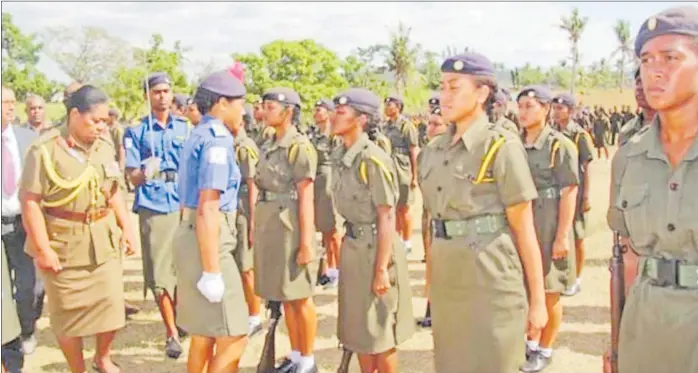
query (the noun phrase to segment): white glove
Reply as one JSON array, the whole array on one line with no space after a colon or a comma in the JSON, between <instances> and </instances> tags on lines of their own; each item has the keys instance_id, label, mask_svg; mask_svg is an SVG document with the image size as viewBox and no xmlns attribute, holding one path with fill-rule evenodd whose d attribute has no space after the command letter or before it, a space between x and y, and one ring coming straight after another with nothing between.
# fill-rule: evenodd
<instances>
[{"instance_id":1,"label":"white glove","mask_svg":"<svg viewBox=\"0 0 698 373\"><path fill-rule=\"evenodd\" d=\"M221 303L225 289L223 278L221 273L211 273L203 272L201 277L197 284L197 288L203 296L207 298L211 303Z\"/></svg>"},{"instance_id":2,"label":"white glove","mask_svg":"<svg viewBox=\"0 0 698 373\"><path fill-rule=\"evenodd\" d=\"M144 174L147 180L152 180L158 176L160 172L161 158L151 157L143 161L144 170Z\"/></svg>"}]
</instances>

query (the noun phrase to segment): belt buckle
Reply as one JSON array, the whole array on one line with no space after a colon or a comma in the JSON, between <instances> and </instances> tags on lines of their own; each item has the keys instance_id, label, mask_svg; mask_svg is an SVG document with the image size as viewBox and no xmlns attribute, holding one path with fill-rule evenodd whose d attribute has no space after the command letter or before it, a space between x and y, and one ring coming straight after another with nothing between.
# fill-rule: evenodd
<instances>
[{"instance_id":1,"label":"belt buckle","mask_svg":"<svg viewBox=\"0 0 698 373\"><path fill-rule=\"evenodd\" d=\"M678 261L671 259L655 259L657 274L655 281L656 285L662 287L674 286L678 284Z\"/></svg>"},{"instance_id":2,"label":"belt buckle","mask_svg":"<svg viewBox=\"0 0 698 373\"><path fill-rule=\"evenodd\" d=\"M93 216L93 210L91 209L87 211L86 210L85 215L83 222L85 224L90 224L94 221Z\"/></svg>"}]
</instances>

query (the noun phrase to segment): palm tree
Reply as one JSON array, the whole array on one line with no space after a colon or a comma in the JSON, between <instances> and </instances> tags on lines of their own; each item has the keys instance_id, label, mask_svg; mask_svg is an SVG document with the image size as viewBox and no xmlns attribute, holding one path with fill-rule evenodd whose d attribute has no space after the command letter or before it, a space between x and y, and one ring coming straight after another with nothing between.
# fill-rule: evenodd
<instances>
[{"instance_id":1,"label":"palm tree","mask_svg":"<svg viewBox=\"0 0 698 373\"><path fill-rule=\"evenodd\" d=\"M573 95L575 91L575 83L577 75L577 69L580 56L578 46L581 36L588 22L588 17L581 17L578 8L574 8L570 16L561 18L561 22L559 28L567 32L568 34L568 38L571 44L572 78L570 90Z\"/></svg>"},{"instance_id":2,"label":"palm tree","mask_svg":"<svg viewBox=\"0 0 698 373\"><path fill-rule=\"evenodd\" d=\"M623 87L625 80L625 69L628 59L632 60L634 59L633 48L631 44L630 29L630 25L628 21L624 20L617 20L617 21L614 27L614 32L618 42L618 46L611 55L611 58L618 56L619 79L618 82L619 88L622 93Z\"/></svg>"},{"instance_id":3,"label":"palm tree","mask_svg":"<svg viewBox=\"0 0 698 373\"><path fill-rule=\"evenodd\" d=\"M390 41L390 45L380 46L385 58L385 64L388 70L394 74L395 79L394 88L399 93L403 93L408 83L409 77L416 67L416 62L421 50L420 44L412 45L410 38L411 28L407 27L400 21L397 31L391 32Z\"/></svg>"}]
</instances>

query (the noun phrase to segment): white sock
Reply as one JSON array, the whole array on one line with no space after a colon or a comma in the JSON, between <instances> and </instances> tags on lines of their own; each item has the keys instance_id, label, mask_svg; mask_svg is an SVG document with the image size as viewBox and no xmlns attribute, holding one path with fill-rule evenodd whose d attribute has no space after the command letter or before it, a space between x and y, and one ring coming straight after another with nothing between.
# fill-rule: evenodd
<instances>
[{"instance_id":1,"label":"white sock","mask_svg":"<svg viewBox=\"0 0 698 373\"><path fill-rule=\"evenodd\" d=\"M327 271L327 276L332 279L334 280L338 279L339 275L339 270L335 268L329 268Z\"/></svg>"},{"instance_id":2,"label":"white sock","mask_svg":"<svg viewBox=\"0 0 698 373\"><path fill-rule=\"evenodd\" d=\"M301 361L301 356L300 351L293 350L289 355L289 359L294 363L299 363L300 359Z\"/></svg>"},{"instance_id":3,"label":"white sock","mask_svg":"<svg viewBox=\"0 0 698 373\"><path fill-rule=\"evenodd\" d=\"M580 286L581 284L581 278L577 278L575 282L576 287L577 286Z\"/></svg>"},{"instance_id":4,"label":"white sock","mask_svg":"<svg viewBox=\"0 0 698 373\"><path fill-rule=\"evenodd\" d=\"M541 355L547 358L550 358L552 355L553 349L551 348L544 348L540 347L538 351L539 351Z\"/></svg>"},{"instance_id":5,"label":"white sock","mask_svg":"<svg viewBox=\"0 0 698 373\"><path fill-rule=\"evenodd\" d=\"M300 361L298 363L301 372L307 371L311 369L314 365L315 364L315 360L313 355L309 355L311 356L302 356L300 357Z\"/></svg>"},{"instance_id":6,"label":"white sock","mask_svg":"<svg viewBox=\"0 0 698 373\"><path fill-rule=\"evenodd\" d=\"M254 315L256 316L249 316L248 319L248 324L255 326L261 324L261 317L258 315Z\"/></svg>"},{"instance_id":7,"label":"white sock","mask_svg":"<svg viewBox=\"0 0 698 373\"><path fill-rule=\"evenodd\" d=\"M526 344L529 350L533 351L537 351L539 348L539 342L535 341L526 341Z\"/></svg>"},{"instance_id":8,"label":"white sock","mask_svg":"<svg viewBox=\"0 0 698 373\"><path fill-rule=\"evenodd\" d=\"M412 244L410 240L405 240L404 243L406 249L410 249L412 248Z\"/></svg>"}]
</instances>

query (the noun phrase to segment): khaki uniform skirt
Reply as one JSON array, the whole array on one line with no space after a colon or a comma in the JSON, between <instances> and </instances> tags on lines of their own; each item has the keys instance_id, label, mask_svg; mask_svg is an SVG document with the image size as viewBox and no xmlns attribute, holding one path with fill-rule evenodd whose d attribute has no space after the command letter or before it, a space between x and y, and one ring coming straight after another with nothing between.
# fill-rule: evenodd
<instances>
[{"instance_id":1,"label":"khaki uniform skirt","mask_svg":"<svg viewBox=\"0 0 698 373\"><path fill-rule=\"evenodd\" d=\"M265 300L280 301L289 301L308 298L313 295L314 285L314 279L317 269L317 261L313 261L303 266L296 265L296 260L300 242L300 233L298 217L297 200L293 199L288 196L280 196L280 199L272 201L259 201L256 206L255 229L254 272L256 294Z\"/></svg>"},{"instance_id":2,"label":"khaki uniform skirt","mask_svg":"<svg viewBox=\"0 0 698 373\"><path fill-rule=\"evenodd\" d=\"M336 211L330 187L332 170L329 166L319 166L316 178L314 184L314 193L315 221L317 230L324 233L328 233L338 229L342 219Z\"/></svg>"},{"instance_id":3,"label":"khaki uniform skirt","mask_svg":"<svg viewBox=\"0 0 698 373\"><path fill-rule=\"evenodd\" d=\"M140 209L138 213L142 251L142 259L144 282L144 297L147 289L150 289L156 297L159 289L165 291L173 298L177 281L175 267L173 260L173 241L179 222L180 211L167 214L156 213L146 209Z\"/></svg>"},{"instance_id":4,"label":"khaki uniform skirt","mask_svg":"<svg viewBox=\"0 0 698 373\"><path fill-rule=\"evenodd\" d=\"M569 236L569 250L566 258L557 260L552 260L552 252L553 246L557 233L559 209L559 198L544 198L540 197L533 201L533 207L534 223L539 245L542 251L543 268L545 289L547 293L562 293L575 280L576 274L576 266L574 245L572 233Z\"/></svg>"},{"instance_id":5,"label":"khaki uniform skirt","mask_svg":"<svg viewBox=\"0 0 698 373\"><path fill-rule=\"evenodd\" d=\"M340 264L341 268L339 282L338 339L348 350L361 354L377 354L385 352L408 340L415 332L412 307L412 300L407 263L400 239L396 233L393 239L393 255L388 270L392 287L381 297L376 296L373 290L373 283L376 259L377 237L373 224L354 226L353 231L356 238L346 235L340 251Z\"/></svg>"},{"instance_id":6,"label":"khaki uniform skirt","mask_svg":"<svg viewBox=\"0 0 698 373\"><path fill-rule=\"evenodd\" d=\"M431 251L430 294L436 372L451 373L516 373L524 361L527 312L527 300L522 266L510 233L507 228L499 233L474 235L449 239L434 238Z\"/></svg>"},{"instance_id":7,"label":"khaki uniform skirt","mask_svg":"<svg viewBox=\"0 0 698 373\"><path fill-rule=\"evenodd\" d=\"M249 244L249 218L239 211L236 218L237 241L236 247L233 253L237 266L241 272L246 272L253 269L254 259L253 249Z\"/></svg>"},{"instance_id":8,"label":"khaki uniform skirt","mask_svg":"<svg viewBox=\"0 0 698 373\"><path fill-rule=\"evenodd\" d=\"M175 237L174 254L178 276L177 287L178 296L177 309L177 321L179 326L193 335L209 337L218 337L246 335L248 331L248 311L246 305L239 272L233 254L235 246L235 212L220 214L219 263L225 286L223 298L220 303L211 303L198 291L197 284L203 271L196 233L195 219L197 214L193 211L185 209Z\"/></svg>"},{"instance_id":9,"label":"khaki uniform skirt","mask_svg":"<svg viewBox=\"0 0 698 373\"><path fill-rule=\"evenodd\" d=\"M82 267L65 268L57 273L45 271L40 271L43 278L47 300L51 327L56 335L70 337L85 337L120 329L125 326L125 309L121 258L114 256L102 264Z\"/></svg>"}]
</instances>

